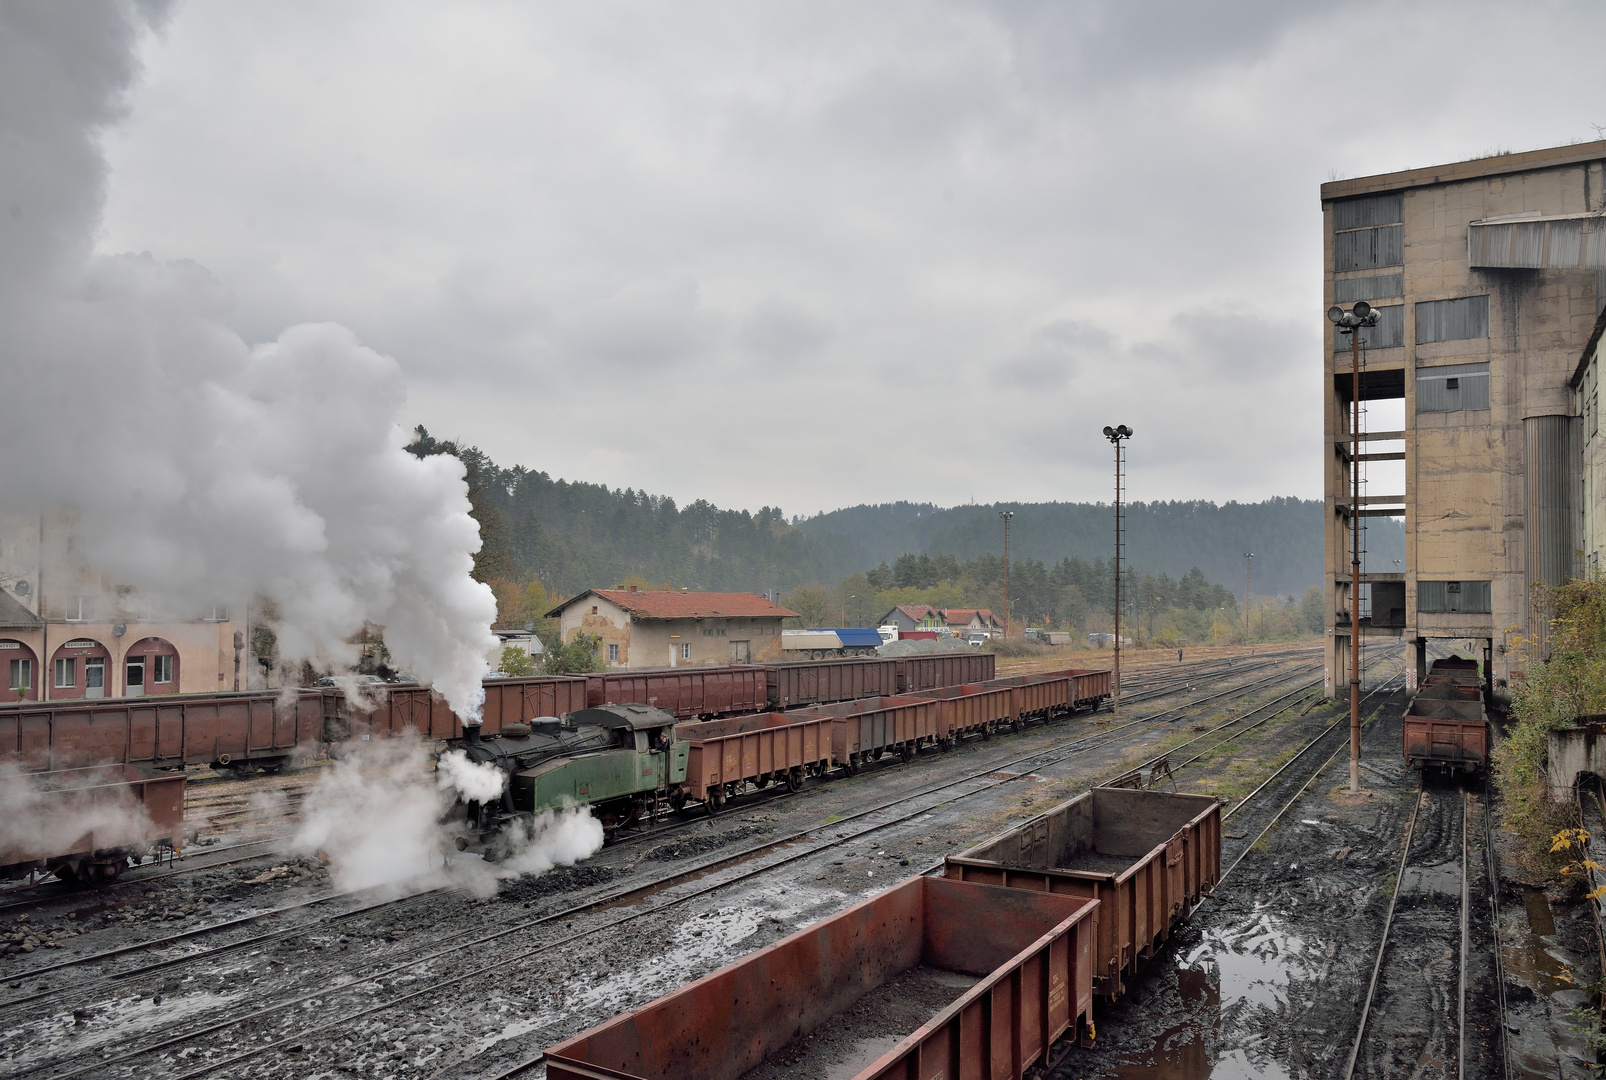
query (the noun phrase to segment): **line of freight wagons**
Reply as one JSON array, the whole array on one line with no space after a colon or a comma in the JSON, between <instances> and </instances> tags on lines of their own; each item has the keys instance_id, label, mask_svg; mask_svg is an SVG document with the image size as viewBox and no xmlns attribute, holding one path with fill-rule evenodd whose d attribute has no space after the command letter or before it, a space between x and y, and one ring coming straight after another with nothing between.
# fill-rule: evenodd
<instances>
[{"instance_id":1,"label":"line of freight wagons","mask_svg":"<svg viewBox=\"0 0 1606 1080\"><path fill-rule=\"evenodd\" d=\"M1209 797L1097 787L944 863L943 876L911 878L648 1004L551 1046L543 1056L551 1080L733 1080L768 1061L795 1074L854 1076L854 1080L1020 1078L1035 1065L1046 1065L1056 1040L1093 1041L1093 998L1118 996L1140 958L1150 956L1220 878L1220 803ZM913 1031L887 1030L893 1045L861 1069L845 1058L862 1040L811 1036L849 1029L859 1034L878 1006L883 1016L936 1014ZM946 1005L933 1006L934 986L948 986Z\"/></svg>"},{"instance_id":2,"label":"line of freight wagons","mask_svg":"<svg viewBox=\"0 0 1606 1080\"><path fill-rule=\"evenodd\" d=\"M462 721L427 686L395 686L368 708L348 700L339 689L186 695L167 697L0 705L0 763L36 772L106 764L128 764L159 768L190 766L277 769L299 748L413 732L438 742L463 737ZM606 704L641 703L665 709L681 719L721 717L986 681L994 676L994 654L944 653L918 657L865 659L486 680L481 734L493 735L504 725Z\"/></svg>"}]
</instances>

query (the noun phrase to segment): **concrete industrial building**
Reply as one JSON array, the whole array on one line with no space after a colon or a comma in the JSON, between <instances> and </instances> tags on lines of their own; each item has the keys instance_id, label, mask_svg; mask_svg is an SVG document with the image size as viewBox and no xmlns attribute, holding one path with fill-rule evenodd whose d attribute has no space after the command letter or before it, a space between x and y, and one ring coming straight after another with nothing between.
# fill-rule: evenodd
<instances>
[{"instance_id":1,"label":"concrete industrial building","mask_svg":"<svg viewBox=\"0 0 1606 1080\"><path fill-rule=\"evenodd\" d=\"M598 648L610 668L634 669L751 663L785 659L781 652L782 621L798 614L753 593L722 593L669 590L640 590L631 588L589 590L551 609L546 617L558 619L561 639L567 644L582 632L598 639Z\"/></svg>"},{"instance_id":2,"label":"concrete industrial building","mask_svg":"<svg viewBox=\"0 0 1606 1080\"><path fill-rule=\"evenodd\" d=\"M1422 676L1428 640L1472 642L1496 696L1504 696L1523 662L1525 642L1543 641L1543 613L1529 610L1530 583L1558 583L1585 571L1587 506L1606 501L1606 492L1583 489L1585 441L1594 442L1594 375L1585 353L1606 296L1606 142L1593 142L1324 184L1324 308L1367 300L1380 314L1378 326L1362 331L1361 460L1350 462L1351 342L1324 319L1324 418L1328 640L1328 693L1347 692L1350 637L1350 515L1404 517L1406 548L1404 566L1365 565L1359 599L1363 636L1400 638L1410 649L1408 682ZM1361 469L1361 498L1351 507L1351 466ZM1598 566L1598 544L1589 547L1588 567Z\"/></svg>"}]
</instances>

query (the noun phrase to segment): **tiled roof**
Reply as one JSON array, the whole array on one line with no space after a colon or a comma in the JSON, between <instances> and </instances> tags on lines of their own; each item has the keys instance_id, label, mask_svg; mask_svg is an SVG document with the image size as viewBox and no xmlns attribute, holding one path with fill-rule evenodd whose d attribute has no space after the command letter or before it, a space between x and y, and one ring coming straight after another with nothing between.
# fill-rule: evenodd
<instances>
[{"instance_id":1,"label":"tiled roof","mask_svg":"<svg viewBox=\"0 0 1606 1080\"><path fill-rule=\"evenodd\" d=\"M7 593L0 591L0 628L37 628L43 625L42 621L22 604Z\"/></svg>"},{"instance_id":2,"label":"tiled roof","mask_svg":"<svg viewBox=\"0 0 1606 1080\"><path fill-rule=\"evenodd\" d=\"M918 605L902 604L896 606L896 610L901 611L913 620L917 622L931 614L936 613L936 609L928 605Z\"/></svg>"},{"instance_id":3,"label":"tiled roof","mask_svg":"<svg viewBox=\"0 0 1606 1080\"><path fill-rule=\"evenodd\" d=\"M773 603L753 593L727 593L668 590L644 590L592 589L559 605L547 613L548 618L560 616L563 610L591 595L599 596L624 609L637 618L660 619L703 618L775 618L796 617L797 613Z\"/></svg>"}]
</instances>

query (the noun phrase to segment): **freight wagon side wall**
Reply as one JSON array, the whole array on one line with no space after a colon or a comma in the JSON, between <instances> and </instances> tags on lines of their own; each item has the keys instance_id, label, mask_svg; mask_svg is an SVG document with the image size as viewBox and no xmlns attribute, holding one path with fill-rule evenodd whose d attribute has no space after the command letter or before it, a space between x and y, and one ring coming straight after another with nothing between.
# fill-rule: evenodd
<instances>
[{"instance_id":1,"label":"freight wagon side wall","mask_svg":"<svg viewBox=\"0 0 1606 1080\"><path fill-rule=\"evenodd\" d=\"M958 1077L1014 1075L1008 1064L1013 1049L1024 1065L1087 1012L1090 1001L1080 930L1098 911L1085 901L915 877L713 973L633 1013L618 1017L547 1050L547 1071L552 1080L594 1080L598 1068L631 1080L735 1080L797 1037L820 1028L872 990L920 963L983 977L982 982L884 1058L898 1058L933 1036L974 1053L988 1044L1006 1061L1006 1071L962 1069ZM867 1071L861 1075L910 1075L900 1063L895 1072ZM979 1030L984 1016L994 1021L991 1031Z\"/></svg>"}]
</instances>

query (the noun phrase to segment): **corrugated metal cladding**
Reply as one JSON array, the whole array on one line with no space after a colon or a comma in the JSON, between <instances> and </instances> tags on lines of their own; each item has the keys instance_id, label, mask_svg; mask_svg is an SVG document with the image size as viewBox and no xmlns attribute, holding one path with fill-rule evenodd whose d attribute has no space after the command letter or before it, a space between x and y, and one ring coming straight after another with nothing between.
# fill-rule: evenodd
<instances>
[{"instance_id":1,"label":"corrugated metal cladding","mask_svg":"<svg viewBox=\"0 0 1606 1080\"><path fill-rule=\"evenodd\" d=\"M1403 297L1403 274L1384 275L1335 280L1335 302L1342 304L1362 300L1368 301L1379 298Z\"/></svg>"},{"instance_id":2,"label":"corrugated metal cladding","mask_svg":"<svg viewBox=\"0 0 1606 1080\"><path fill-rule=\"evenodd\" d=\"M1606 217L1597 214L1570 217L1542 218L1486 224L1470 223L1468 229L1468 261L1470 267L1594 269L1606 268Z\"/></svg>"},{"instance_id":3,"label":"corrugated metal cladding","mask_svg":"<svg viewBox=\"0 0 1606 1080\"><path fill-rule=\"evenodd\" d=\"M1341 201L1334 204L1334 231L1399 223L1403 222L1403 193L1394 193Z\"/></svg>"},{"instance_id":4,"label":"corrugated metal cladding","mask_svg":"<svg viewBox=\"0 0 1606 1080\"><path fill-rule=\"evenodd\" d=\"M1574 553L1577 546L1574 534L1573 494L1577 479L1577 456L1574 451L1575 418L1561 415L1547 415L1523 418L1526 446L1525 465L1525 526L1527 565L1527 581L1558 585L1575 575Z\"/></svg>"},{"instance_id":5,"label":"corrugated metal cladding","mask_svg":"<svg viewBox=\"0 0 1606 1080\"><path fill-rule=\"evenodd\" d=\"M1394 305L1375 309L1379 316L1377 325L1359 331L1362 348L1372 349L1398 347L1404 345L1404 305ZM1334 350L1348 352L1351 348L1350 337L1335 330Z\"/></svg>"},{"instance_id":6,"label":"corrugated metal cladding","mask_svg":"<svg viewBox=\"0 0 1606 1080\"><path fill-rule=\"evenodd\" d=\"M1335 272L1340 272L1403 265L1403 225L1393 225L1335 234Z\"/></svg>"},{"instance_id":7,"label":"corrugated metal cladding","mask_svg":"<svg viewBox=\"0 0 1606 1080\"><path fill-rule=\"evenodd\" d=\"M1417 369L1416 412L1449 412L1490 408L1490 364L1484 363L1453 365Z\"/></svg>"},{"instance_id":8,"label":"corrugated metal cladding","mask_svg":"<svg viewBox=\"0 0 1606 1080\"><path fill-rule=\"evenodd\" d=\"M1489 337L1488 295L1416 303L1415 324L1415 337L1418 344L1446 341L1481 339Z\"/></svg>"},{"instance_id":9,"label":"corrugated metal cladding","mask_svg":"<svg viewBox=\"0 0 1606 1080\"><path fill-rule=\"evenodd\" d=\"M1492 613L1492 593L1490 581L1470 581L1418 581L1417 586L1418 611L1433 613L1457 612L1478 613Z\"/></svg>"}]
</instances>

